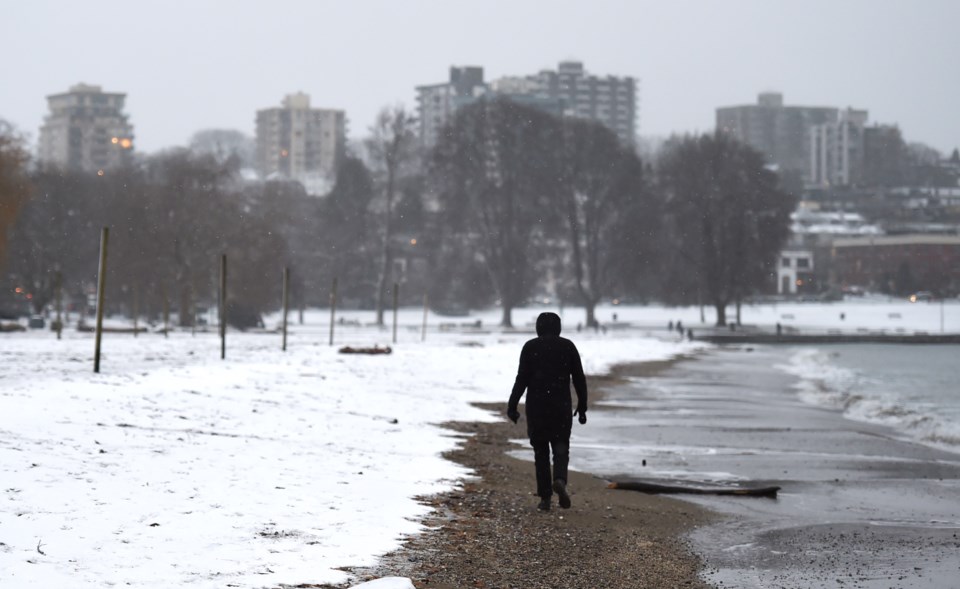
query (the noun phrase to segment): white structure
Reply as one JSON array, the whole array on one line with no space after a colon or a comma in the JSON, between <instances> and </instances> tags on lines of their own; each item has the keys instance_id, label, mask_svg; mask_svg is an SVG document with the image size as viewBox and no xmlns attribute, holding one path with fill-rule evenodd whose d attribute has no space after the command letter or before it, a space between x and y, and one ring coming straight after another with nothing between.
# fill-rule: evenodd
<instances>
[{"instance_id":1,"label":"white structure","mask_svg":"<svg viewBox=\"0 0 960 589\"><path fill-rule=\"evenodd\" d=\"M814 256L812 251L806 250L786 250L780 253L780 259L777 269L777 294L797 294L799 290L814 272Z\"/></svg>"},{"instance_id":2,"label":"white structure","mask_svg":"<svg viewBox=\"0 0 960 589\"><path fill-rule=\"evenodd\" d=\"M863 138L868 116L867 111L848 109L840 112L836 121L815 125L810 128L810 145L808 178L811 185L821 187L851 185L862 175L864 146Z\"/></svg>"},{"instance_id":3,"label":"white structure","mask_svg":"<svg viewBox=\"0 0 960 589\"><path fill-rule=\"evenodd\" d=\"M129 160L132 155L134 135L132 126L123 112L125 97L124 93L105 93L100 86L80 83L71 87L67 93L47 96L50 111L40 129L38 157L41 166L100 173Z\"/></svg>"},{"instance_id":4,"label":"white structure","mask_svg":"<svg viewBox=\"0 0 960 589\"><path fill-rule=\"evenodd\" d=\"M282 178L300 181L307 187L325 185L334 177L344 154L346 131L346 118L343 110L321 109L311 108L309 95L302 93L285 96L281 107L258 110L256 117L257 167L263 178Z\"/></svg>"}]
</instances>

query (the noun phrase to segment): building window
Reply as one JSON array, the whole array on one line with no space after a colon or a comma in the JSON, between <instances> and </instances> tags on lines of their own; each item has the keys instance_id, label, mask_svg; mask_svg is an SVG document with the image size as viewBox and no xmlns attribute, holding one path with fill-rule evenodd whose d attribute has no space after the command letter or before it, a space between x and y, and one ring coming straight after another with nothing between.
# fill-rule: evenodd
<instances>
[{"instance_id":1,"label":"building window","mask_svg":"<svg viewBox=\"0 0 960 589\"><path fill-rule=\"evenodd\" d=\"M785 268L787 268L791 267L791 262L790 258L786 257L783 257L781 261L781 266Z\"/></svg>"},{"instance_id":2,"label":"building window","mask_svg":"<svg viewBox=\"0 0 960 589\"><path fill-rule=\"evenodd\" d=\"M797 268L809 268L809 262L810 262L809 258L798 258L797 261Z\"/></svg>"}]
</instances>

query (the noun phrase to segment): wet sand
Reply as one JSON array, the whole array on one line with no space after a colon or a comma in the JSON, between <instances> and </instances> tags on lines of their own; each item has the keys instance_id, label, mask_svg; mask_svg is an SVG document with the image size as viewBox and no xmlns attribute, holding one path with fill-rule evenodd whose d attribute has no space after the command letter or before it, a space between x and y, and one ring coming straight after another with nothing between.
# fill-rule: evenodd
<instances>
[{"instance_id":1,"label":"wet sand","mask_svg":"<svg viewBox=\"0 0 960 589\"><path fill-rule=\"evenodd\" d=\"M525 423L514 425L505 421L491 424L465 423L446 424L451 430L467 435L461 448L448 454L449 458L472 469L477 475L456 491L422 499L437 511L426 523L432 530L409 539L402 549L385 557L377 568L351 570L361 579L392 575L411 577L418 588L597 588L707 587L699 578L701 565L683 538L697 526L709 521L709 513L693 504L668 498L607 489L605 481L587 474L571 471L569 483L573 506L565 511L556 505L547 513L537 512L533 464L507 455L520 447L514 441L525 436ZM601 398L601 387L622 384L617 378L591 379L592 403ZM502 404L482 407L499 413L506 409ZM642 368L645 374L658 366ZM575 440L580 426L574 425Z\"/></svg>"},{"instance_id":2,"label":"wet sand","mask_svg":"<svg viewBox=\"0 0 960 589\"><path fill-rule=\"evenodd\" d=\"M790 348L771 346L722 348L677 361L622 366L609 378L593 379L589 426L574 425L571 454L573 509L537 513L531 454L522 424L447 424L453 430L466 435L462 448L447 456L478 474L455 492L422 499L437 511L426 523L432 530L412 538L373 569L353 569L360 579L389 575L410 576L417 587L551 588L704 587L776 588L853 587L868 588L960 587L960 456L901 439L889 428L847 420L836 410L802 403L792 386L795 379L775 367L787 359ZM688 496L684 500L606 489L605 478L637 478L657 482L706 482L712 485L780 485L779 499ZM486 407L502 413L502 405Z\"/></svg>"},{"instance_id":3,"label":"wet sand","mask_svg":"<svg viewBox=\"0 0 960 589\"><path fill-rule=\"evenodd\" d=\"M788 358L789 348L768 346L721 349L672 365L653 377L639 375L626 386L614 388L603 403L607 410L596 412L598 426L577 439L573 467L589 463L597 474L643 477L652 480L710 481L714 484L780 485L783 489L778 500L710 497L692 497L688 500L727 516L693 532L691 538L706 567L705 580L720 587L832 587L960 587L960 456L901 439L892 429L844 419L838 410L801 403L792 385L795 380L774 367Z\"/></svg>"}]
</instances>

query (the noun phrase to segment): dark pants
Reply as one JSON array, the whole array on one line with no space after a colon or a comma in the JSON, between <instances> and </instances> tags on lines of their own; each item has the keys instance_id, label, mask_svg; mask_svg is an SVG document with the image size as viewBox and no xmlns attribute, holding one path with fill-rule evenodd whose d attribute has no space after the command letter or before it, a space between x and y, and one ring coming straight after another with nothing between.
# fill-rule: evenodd
<instances>
[{"instance_id":1,"label":"dark pants","mask_svg":"<svg viewBox=\"0 0 960 589\"><path fill-rule=\"evenodd\" d=\"M561 480L566 483L567 478L569 455L569 439L555 439L551 440L531 440L530 442L534 450L537 485L537 495L543 498L549 498L553 495L552 484L553 480ZM553 453L553 472L551 477L550 453L551 445Z\"/></svg>"}]
</instances>

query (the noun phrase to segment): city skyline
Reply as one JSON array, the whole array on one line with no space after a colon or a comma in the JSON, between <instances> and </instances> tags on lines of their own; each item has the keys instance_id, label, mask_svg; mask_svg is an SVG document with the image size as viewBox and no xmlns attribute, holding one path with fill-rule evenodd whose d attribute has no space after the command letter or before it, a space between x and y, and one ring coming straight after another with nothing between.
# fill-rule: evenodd
<instances>
[{"instance_id":1,"label":"city skyline","mask_svg":"<svg viewBox=\"0 0 960 589\"><path fill-rule=\"evenodd\" d=\"M908 141L924 142L947 154L960 144L960 119L953 112L960 101L960 79L949 74L952 55L960 54L960 43L948 28L960 15L960 7L946 1L879 7L865 1L765 3L751 0L728 3L683 2L668 7L646 2L528 3L518 7L505 2L450 6L433 0L402 7L372 0L346 6L283 1L272 3L268 14L258 2L206 3L202 6L149 3L133 9L112 0L100 4L96 12L62 1L48 0L15 5L9 9L14 26L0 41L4 54L13 55L5 77L0 115L36 141L45 111L46 97L82 82L127 94L126 112L137 129L137 151L146 152L187 144L193 132L213 128L236 129L253 136L256 110L275 104L280 96L301 91L311 95L316 107L346 110L351 140L365 135L379 108L401 102L414 111L416 86L442 80L450 66L480 65L491 79L547 69L566 59L580 60L597 73L638 78L639 135L654 136L712 130L717 107L751 104L759 92L780 91L792 105L868 108L873 122L898 125Z\"/></svg>"}]
</instances>

